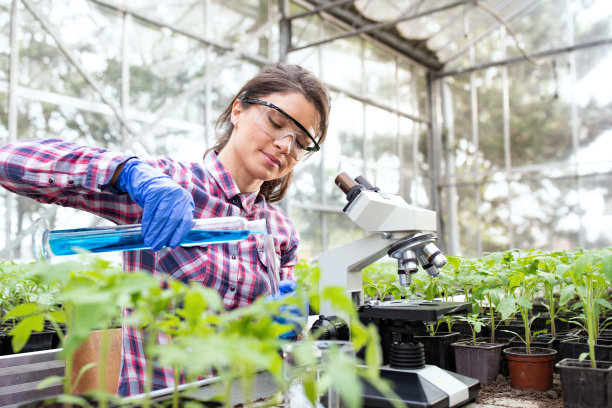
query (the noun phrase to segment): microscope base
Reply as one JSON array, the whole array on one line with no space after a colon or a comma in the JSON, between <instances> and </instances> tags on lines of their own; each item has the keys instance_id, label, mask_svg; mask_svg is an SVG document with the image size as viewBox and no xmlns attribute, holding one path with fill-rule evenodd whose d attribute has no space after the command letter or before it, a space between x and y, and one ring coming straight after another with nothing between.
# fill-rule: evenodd
<instances>
[{"instance_id":1,"label":"microscope base","mask_svg":"<svg viewBox=\"0 0 612 408\"><path fill-rule=\"evenodd\" d=\"M385 365L380 368L382 378L392 381L395 385L394 389L396 393L408 408L417 408L426 407L437 408L458 407L476 398L480 389L479 381L459 374L441 369L435 366L427 365L420 369L396 369ZM364 407L384 408L392 407L392 403L366 382L364 390Z\"/></svg>"}]
</instances>

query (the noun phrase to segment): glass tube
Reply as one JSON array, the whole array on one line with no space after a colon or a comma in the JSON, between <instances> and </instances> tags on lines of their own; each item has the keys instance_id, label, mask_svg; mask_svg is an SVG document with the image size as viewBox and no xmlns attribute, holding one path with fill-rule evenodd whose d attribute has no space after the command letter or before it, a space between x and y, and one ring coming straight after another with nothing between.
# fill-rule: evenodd
<instances>
[{"instance_id":1,"label":"glass tube","mask_svg":"<svg viewBox=\"0 0 612 408\"><path fill-rule=\"evenodd\" d=\"M318 382L325 365L330 363L329 357L334 350L345 355L355 356L354 346L351 341L329 340L320 340L315 342L301 341L287 343L282 346L283 366L283 375L286 382L284 392L284 408L340 408L346 406L341 399L337 390L333 387L329 387L323 395L317 395L314 405L308 399L302 382L306 377L314 376L314 381Z\"/></svg>"},{"instance_id":2,"label":"glass tube","mask_svg":"<svg viewBox=\"0 0 612 408\"><path fill-rule=\"evenodd\" d=\"M94 228L87 228L60 230L49 230L47 222L42 219L37 221L37 225L32 237L34 257L38 260L49 259L54 256L78 254L78 248L95 253L118 251L127 251L145 249L151 249L144 242L141 232L141 224L133 224ZM180 246L202 246L212 244L237 241L245 239L252 234L267 234L265 219L250 221L240 217L218 217L194 220L194 226L181 243Z\"/></svg>"}]
</instances>

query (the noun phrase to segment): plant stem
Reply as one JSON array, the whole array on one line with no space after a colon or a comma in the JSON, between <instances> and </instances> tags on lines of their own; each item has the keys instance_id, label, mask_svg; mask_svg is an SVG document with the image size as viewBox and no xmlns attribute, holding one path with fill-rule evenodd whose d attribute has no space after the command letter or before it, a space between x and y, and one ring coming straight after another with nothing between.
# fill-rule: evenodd
<instances>
[{"instance_id":1,"label":"plant stem","mask_svg":"<svg viewBox=\"0 0 612 408\"><path fill-rule=\"evenodd\" d=\"M586 319L588 338L589 356L592 368L596 368L595 351L594 347L595 345L595 339L598 322L596 321L597 317L594 309L595 305L593 282L593 279L586 279L586 286L587 291L586 295L587 299L584 302L583 309Z\"/></svg>"},{"instance_id":2,"label":"plant stem","mask_svg":"<svg viewBox=\"0 0 612 408\"><path fill-rule=\"evenodd\" d=\"M106 378L106 371L107 355L109 350L110 344L110 329L102 330L102 335L100 348L100 352L98 364L98 386L100 393L100 408L107 408Z\"/></svg>"},{"instance_id":3,"label":"plant stem","mask_svg":"<svg viewBox=\"0 0 612 408\"><path fill-rule=\"evenodd\" d=\"M149 408L151 403L150 398L150 394L152 390L153 374L153 359L151 356L151 350L157 341L157 330L155 329L150 330L150 331L145 328L144 331L146 333L147 341L145 346L149 351L146 364L147 366L146 370L147 374L147 378L145 382L145 389L146 397L143 403L143 408Z\"/></svg>"},{"instance_id":4,"label":"plant stem","mask_svg":"<svg viewBox=\"0 0 612 408\"><path fill-rule=\"evenodd\" d=\"M493 305L490 298L490 295L487 294L487 298L489 305L490 314L491 318L491 343L495 343L495 325L494 310Z\"/></svg>"},{"instance_id":5,"label":"plant stem","mask_svg":"<svg viewBox=\"0 0 612 408\"><path fill-rule=\"evenodd\" d=\"M173 367L174 373L174 381L173 400L172 407L175 408L179 408L179 398L178 387L180 380L180 369L177 365Z\"/></svg>"},{"instance_id":6,"label":"plant stem","mask_svg":"<svg viewBox=\"0 0 612 408\"><path fill-rule=\"evenodd\" d=\"M68 395L71 394L72 389L71 385L73 369L73 354L65 355L65 362L64 389L64 394ZM66 312L66 332L71 333L73 329L73 324L74 320L73 311L72 305L69 303L64 304L64 308ZM65 347L64 343L62 338L62 346Z\"/></svg>"},{"instance_id":7,"label":"plant stem","mask_svg":"<svg viewBox=\"0 0 612 408\"><path fill-rule=\"evenodd\" d=\"M556 315L554 303L554 289L552 285L550 285L549 290L549 313L551 321L551 333L553 338L556 338L555 316Z\"/></svg>"}]
</instances>

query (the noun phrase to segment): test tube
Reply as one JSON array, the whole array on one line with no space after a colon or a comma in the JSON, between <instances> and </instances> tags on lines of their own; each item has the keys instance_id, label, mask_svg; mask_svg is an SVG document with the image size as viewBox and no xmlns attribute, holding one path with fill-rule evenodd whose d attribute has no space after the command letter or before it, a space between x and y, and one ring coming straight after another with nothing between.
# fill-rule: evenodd
<instances>
[{"instance_id":1,"label":"test tube","mask_svg":"<svg viewBox=\"0 0 612 408\"><path fill-rule=\"evenodd\" d=\"M276 255L273 237L271 234L266 234L264 237L264 250L266 258L268 277L269 277L271 293L273 295L279 290L280 276L280 262Z\"/></svg>"},{"instance_id":2,"label":"test tube","mask_svg":"<svg viewBox=\"0 0 612 408\"><path fill-rule=\"evenodd\" d=\"M49 230L46 220L39 219L32 237L32 247L35 259L39 260L46 259L56 256L77 254L77 248L96 253L119 251L127 251L145 249L151 249L144 242L141 232L141 224L131 224L106 227L57 230ZM194 226L181 243L180 246L198 246L243 240L252 234L266 234L266 219L254 220L248 220L242 217L229 216L194 220Z\"/></svg>"}]
</instances>

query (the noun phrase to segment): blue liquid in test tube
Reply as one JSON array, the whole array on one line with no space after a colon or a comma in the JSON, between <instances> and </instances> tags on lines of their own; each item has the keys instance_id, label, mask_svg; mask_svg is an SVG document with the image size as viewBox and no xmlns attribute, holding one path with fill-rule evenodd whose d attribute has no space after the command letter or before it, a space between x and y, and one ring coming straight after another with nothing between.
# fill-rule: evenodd
<instances>
[{"instance_id":1,"label":"blue liquid in test tube","mask_svg":"<svg viewBox=\"0 0 612 408\"><path fill-rule=\"evenodd\" d=\"M133 224L110 227L73 229L65 230L55 230L51 231L42 227L35 232L33 239L33 248L37 259L48 259L54 256L78 254L76 250L78 248L94 253L151 249L144 242L141 232L141 224ZM195 226L181 243L181 246L197 246L243 240L252 234L266 234L265 220L249 221L241 217L221 217L217 218L195 220Z\"/></svg>"}]
</instances>

